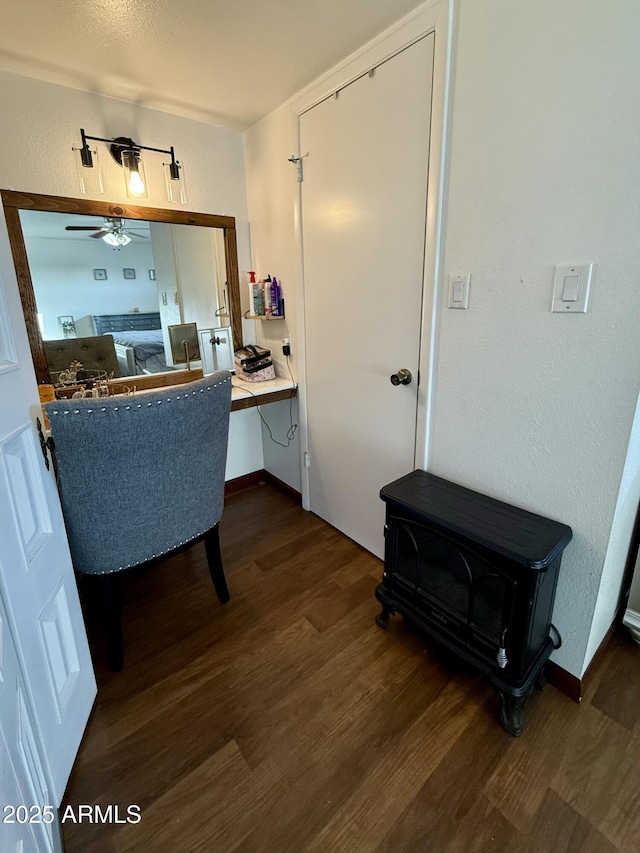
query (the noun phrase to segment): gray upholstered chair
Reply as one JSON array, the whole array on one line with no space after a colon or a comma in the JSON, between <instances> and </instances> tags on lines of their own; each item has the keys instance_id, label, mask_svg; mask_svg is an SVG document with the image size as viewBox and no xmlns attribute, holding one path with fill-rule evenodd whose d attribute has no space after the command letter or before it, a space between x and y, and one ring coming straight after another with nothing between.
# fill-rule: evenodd
<instances>
[{"instance_id":1,"label":"gray upholstered chair","mask_svg":"<svg viewBox=\"0 0 640 853\"><path fill-rule=\"evenodd\" d=\"M86 370L103 370L117 377L121 375L113 337L109 335L96 336L43 341L49 370L52 375L67 369L73 361L80 361Z\"/></svg>"},{"instance_id":2,"label":"gray upholstered chair","mask_svg":"<svg viewBox=\"0 0 640 853\"><path fill-rule=\"evenodd\" d=\"M229 598L220 552L218 526L223 510L226 459L231 397L231 380L228 371L220 371L190 384L159 389L128 396L58 400L45 405L51 425L60 494L74 567L78 573L100 576L106 613L109 666L115 670L122 669L123 653L121 617L114 576L125 569L154 562L204 539L210 573L220 601L225 603Z\"/></svg>"}]
</instances>

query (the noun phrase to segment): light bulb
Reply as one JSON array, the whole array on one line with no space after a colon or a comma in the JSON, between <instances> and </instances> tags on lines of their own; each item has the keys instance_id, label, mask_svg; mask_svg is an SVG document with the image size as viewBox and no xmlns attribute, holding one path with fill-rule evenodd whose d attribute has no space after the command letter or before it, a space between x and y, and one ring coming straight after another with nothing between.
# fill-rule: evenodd
<instances>
[{"instance_id":1,"label":"light bulb","mask_svg":"<svg viewBox=\"0 0 640 853\"><path fill-rule=\"evenodd\" d=\"M126 192L129 197L137 199L141 197L146 197L147 193L145 184L144 167L138 151L134 149L130 149L122 152L122 164L124 168Z\"/></svg>"},{"instance_id":2,"label":"light bulb","mask_svg":"<svg viewBox=\"0 0 640 853\"><path fill-rule=\"evenodd\" d=\"M145 191L145 186L138 171L132 170L130 174L129 187L131 193L138 194L143 194Z\"/></svg>"}]
</instances>

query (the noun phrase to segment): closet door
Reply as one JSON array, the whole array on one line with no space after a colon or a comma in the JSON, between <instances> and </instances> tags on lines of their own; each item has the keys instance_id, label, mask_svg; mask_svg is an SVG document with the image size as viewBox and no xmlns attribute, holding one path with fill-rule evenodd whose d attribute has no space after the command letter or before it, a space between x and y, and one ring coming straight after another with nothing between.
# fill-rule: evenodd
<instances>
[{"instance_id":1,"label":"closet door","mask_svg":"<svg viewBox=\"0 0 640 853\"><path fill-rule=\"evenodd\" d=\"M434 36L430 34L386 61L300 116L300 150L303 158L302 211L304 257L306 378L309 459L310 509L378 556L383 554L384 507L379 498L380 487L414 469L419 378L418 371L421 325ZM411 383L393 385L389 378L403 368L411 373Z\"/></svg>"}]
</instances>

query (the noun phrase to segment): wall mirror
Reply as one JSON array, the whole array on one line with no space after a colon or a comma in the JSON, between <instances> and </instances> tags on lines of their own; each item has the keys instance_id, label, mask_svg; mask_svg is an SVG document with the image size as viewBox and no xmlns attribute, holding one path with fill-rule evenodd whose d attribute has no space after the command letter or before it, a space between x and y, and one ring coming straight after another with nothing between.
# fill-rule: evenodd
<instances>
[{"instance_id":1,"label":"wall mirror","mask_svg":"<svg viewBox=\"0 0 640 853\"><path fill-rule=\"evenodd\" d=\"M168 327L179 323L196 323L198 330L230 326L235 350L242 346L241 320L235 221L233 217L142 207L134 207L95 201L2 191L2 198L32 354L38 383L50 383L51 348L73 346L70 339L111 335L114 340L120 376L163 373L185 365L173 364Z\"/></svg>"}]
</instances>

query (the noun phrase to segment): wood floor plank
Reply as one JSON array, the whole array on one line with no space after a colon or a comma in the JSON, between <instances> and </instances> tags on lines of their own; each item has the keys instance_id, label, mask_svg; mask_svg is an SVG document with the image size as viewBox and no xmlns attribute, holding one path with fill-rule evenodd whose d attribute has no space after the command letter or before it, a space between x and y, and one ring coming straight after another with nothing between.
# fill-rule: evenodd
<instances>
[{"instance_id":1,"label":"wood floor plank","mask_svg":"<svg viewBox=\"0 0 640 853\"><path fill-rule=\"evenodd\" d=\"M529 700L527 728L518 739L513 739L485 787L485 793L490 802L519 830L523 830L540 807L554 774L562 765L568 750L568 737L578 706L552 688L547 688L542 695L535 695Z\"/></svg>"},{"instance_id":2,"label":"wood floor plank","mask_svg":"<svg viewBox=\"0 0 640 853\"><path fill-rule=\"evenodd\" d=\"M363 550L348 565L339 567L331 576L331 580L341 586L349 586L364 577L372 576L378 584L381 582L384 562Z\"/></svg>"},{"instance_id":3,"label":"wood floor plank","mask_svg":"<svg viewBox=\"0 0 640 853\"><path fill-rule=\"evenodd\" d=\"M474 807L458 825L452 835L442 847L442 853L470 853L476 851L483 853L518 853L518 847L521 837L515 828L508 821L482 794ZM393 848L397 850L402 848Z\"/></svg>"},{"instance_id":4,"label":"wood floor plank","mask_svg":"<svg viewBox=\"0 0 640 853\"><path fill-rule=\"evenodd\" d=\"M553 790L600 831L603 823L613 804L617 802L621 804L638 798L635 787L627 788L621 770L626 764L630 738L627 730L592 706L581 706L580 725L567 732L566 757L554 775L551 784ZM629 828L637 831L640 826L640 817L637 812ZM601 760L606 755L606 761Z\"/></svg>"},{"instance_id":5,"label":"wood floor plank","mask_svg":"<svg viewBox=\"0 0 640 853\"><path fill-rule=\"evenodd\" d=\"M424 696L413 687L417 669L405 670L403 681L384 685L382 689L361 686L358 692L367 689L366 710L358 710L364 705L354 690L351 701L337 715L328 709L311 722L311 737L293 744L291 759L281 766L284 784L281 791L264 803L266 817L233 849L244 850L249 849L298 851L309 849L311 838L321 830L348 796L359 788L364 774L383 755L395 750L397 744L416 718L424 712ZM360 725L356 733L353 729L353 718L357 713ZM262 779L265 771L272 773L268 763L260 768ZM272 814L280 815L277 824L267 818ZM285 740L288 751L292 741Z\"/></svg>"},{"instance_id":6,"label":"wood floor plank","mask_svg":"<svg viewBox=\"0 0 640 853\"><path fill-rule=\"evenodd\" d=\"M253 771L249 784L238 789L226 789L223 796L210 804L209 813L215 829L215 846L223 850L253 849L248 838L257 832L260 840L257 849L276 850L282 847L281 836L270 845L270 833L278 835L295 808L307 808L318 802L317 777L323 778L324 767L330 767L339 759L350 744L353 718L362 707L371 715L374 706L368 700L375 696L380 703L386 695L392 695L395 682L391 679L382 679L372 664L368 671L364 669L360 683L355 680L335 697L331 705L305 718L295 743L290 740L277 744L269 753L267 759ZM418 666L418 661L396 657L397 679L405 677Z\"/></svg>"},{"instance_id":7,"label":"wood floor plank","mask_svg":"<svg viewBox=\"0 0 640 853\"><path fill-rule=\"evenodd\" d=\"M443 851L451 838L456 835L470 813L476 809L483 796L483 788L498 762L510 746L510 736L495 725L494 703L487 701L484 706L484 713L480 715L474 725L467 728L453 746L447 757L430 776L403 814L399 817L378 847L378 851L394 851L400 849L409 853L425 853ZM465 766L465 775L461 779L460 766Z\"/></svg>"},{"instance_id":8,"label":"wood floor plank","mask_svg":"<svg viewBox=\"0 0 640 853\"><path fill-rule=\"evenodd\" d=\"M141 805L140 825L64 824L66 853L272 853L326 851L404 853L522 853L535 850L616 853L639 850L638 706L635 696L637 651L617 638L600 656L582 707L550 688L528 701L526 729L518 740L505 733L497 719L497 696L477 675L395 616L385 632L373 624L379 608L373 593L381 575L381 562L270 486L258 486L228 499L221 525L222 552L231 593L230 603L220 606L211 584L203 548L197 546L147 572L134 572L123 580L125 667L121 674L107 672L101 662L101 623L95 618L90 593L83 592L91 643L98 666L99 693L63 804Z\"/></svg>"},{"instance_id":9,"label":"wood floor plank","mask_svg":"<svg viewBox=\"0 0 640 853\"><path fill-rule=\"evenodd\" d=\"M431 774L436 769L479 710L456 685L450 684L409 729L392 753L388 753L376 764L358 789L344 802L331 819L307 847L308 851L352 851L356 853L373 850L377 847Z\"/></svg>"},{"instance_id":10,"label":"wood floor plank","mask_svg":"<svg viewBox=\"0 0 640 853\"><path fill-rule=\"evenodd\" d=\"M225 792L249 781L251 772L234 740L229 742L152 804L146 813L144 823L129 825L115 833L114 842L115 853L136 853L142 849L171 851L171 853L207 853L212 850L211 803L223 797Z\"/></svg>"},{"instance_id":11,"label":"wood floor plank","mask_svg":"<svg viewBox=\"0 0 640 853\"><path fill-rule=\"evenodd\" d=\"M598 687L590 701L593 706L635 734L640 735L640 712L640 666L632 655L616 653L625 645L633 651L631 638L619 635L614 637L608 649L607 661L602 668L602 677L599 681Z\"/></svg>"},{"instance_id":12,"label":"wood floor plank","mask_svg":"<svg viewBox=\"0 0 640 853\"><path fill-rule=\"evenodd\" d=\"M593 828L590 822L572 808L552 791L548 789L540 807L519 839L518 853L538 853L543 850L551 850L560 853L572 853L577 850L583 851L587 850L587 841ZM604 842L603 852L608 849L617 849L609 842L601 838L601 843Z\"/></svg>"},{"instance_id":13,"label":"wood floor plank","mask_svg":"<svg viewBox=\"0 0 640 853\"><path fill-rule=\"evenodd\" d=\"M623 760L617 769L617 774L620 784L615 792L615 796L611 797L611 788L607 788L607 798L608 804L602 818L597 821L597 829L616 844L620 850L632 853L639 853L640 849L640 738L633 736L629 739ZM635 704L636 712L640 706Z\"/></svg>"}]
</instances>

